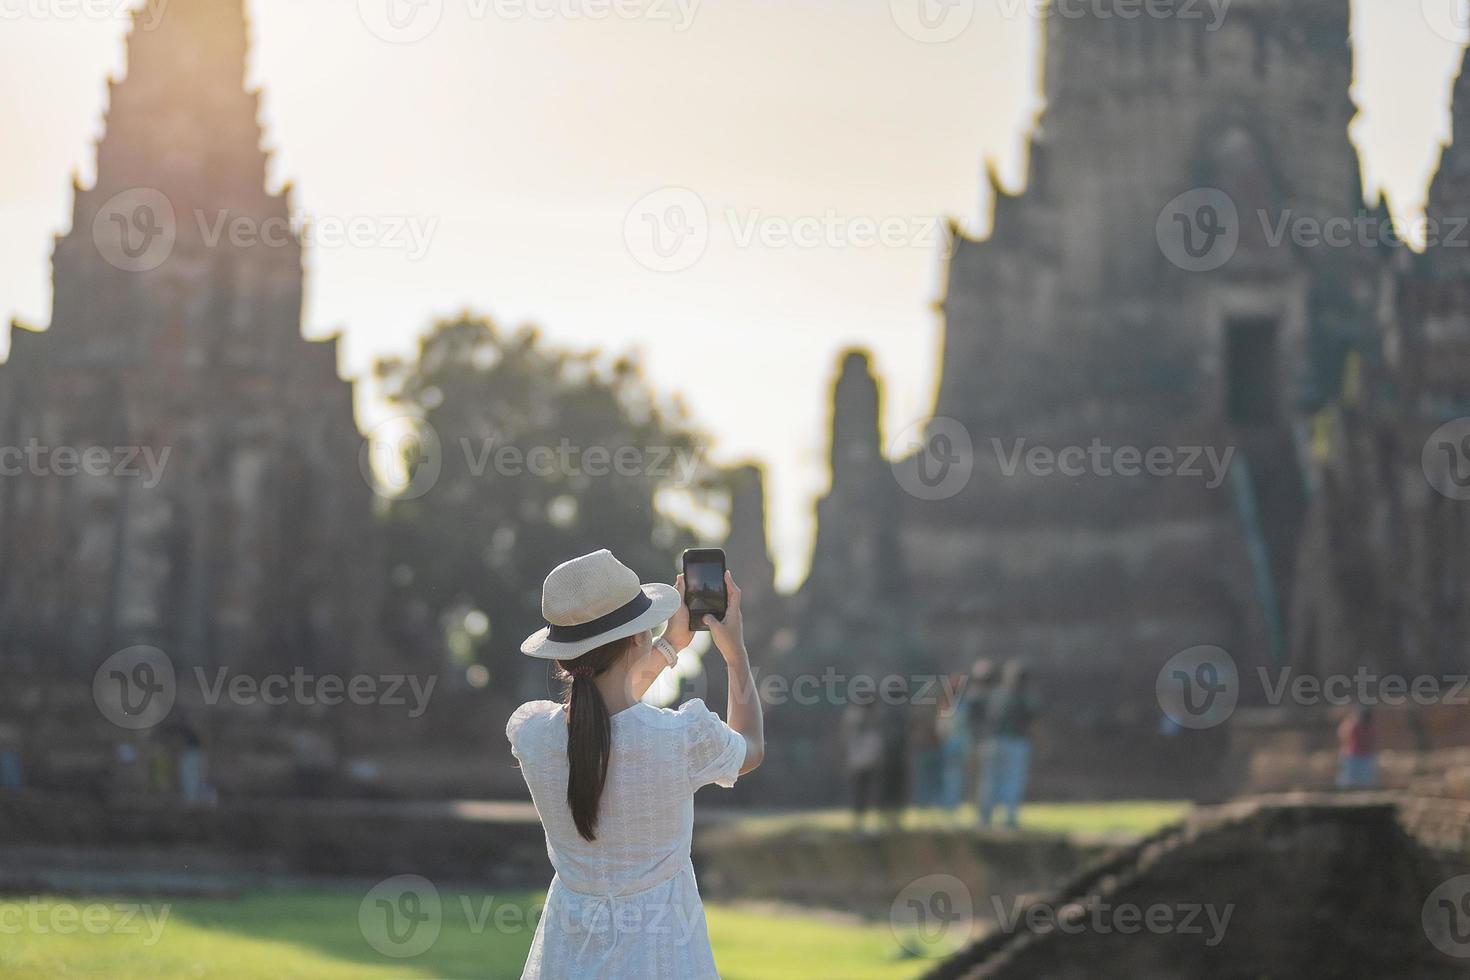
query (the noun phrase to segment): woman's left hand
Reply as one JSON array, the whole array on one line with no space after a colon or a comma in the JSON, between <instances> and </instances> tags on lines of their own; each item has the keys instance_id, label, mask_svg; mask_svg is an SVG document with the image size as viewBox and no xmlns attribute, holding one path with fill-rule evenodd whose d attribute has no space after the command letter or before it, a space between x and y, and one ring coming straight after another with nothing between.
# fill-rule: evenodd
<instances>
[{"instance_id":1,"label":"woman's left hand","mask_svg":"<svg viewBox=\"0 0 1470 980\"><path fill-rule=\"evenodd\" d=\"M676 577L675 586L681 598L680 606L667 623L662 636L670 642L676 651L682 651L692 643L694 635L689 623L689 611L687 605L683 600L685 592L685 580L682 573Z\"/></svg>"}]
</instances>

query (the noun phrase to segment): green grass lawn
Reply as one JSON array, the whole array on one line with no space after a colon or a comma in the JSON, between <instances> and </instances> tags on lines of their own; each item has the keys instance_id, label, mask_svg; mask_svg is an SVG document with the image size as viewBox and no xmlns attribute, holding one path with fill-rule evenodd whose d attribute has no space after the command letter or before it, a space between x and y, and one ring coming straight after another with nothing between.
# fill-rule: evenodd
<instances>
[{"instance_id":1,"label":"green grass lawn","mask_svg":"<svg viewBox=\"0 0 1470 980\"><path fill-rule=\"evenodd\" d=\"M0 976L12 980L52 980L57 977L144 980L181 978L302 980L518 978L543 896L532 892L496 895L440 890L442 923L436 940L418 955L397 958L374 947L359 916L369 893L344 887L335 889L302 888L254 891L238 898L136 899L0 899ZM845 980L909 980L922 974L933 962L906 957L887 924L863 924L834 916L763 907L710 904L706 910L717 963L725 980L796 980L811 977L841 977ZM1188 803L1159 801L1088 804L1039 804L1022 809L1022 828L1029 831L1143 835L1185 816ZM846 830L853 826L849 811L835 809L741 819L738 826L761 834L807 828ZM909 810L903 816L904 827L974 826L974 810L969 806L953 816L937 810Z\"/></svg>"},{"instance_id":2,"label":"green grass lawn","mask_svg":"<svg viewBox=\"0 0 1470 980\"><path fill-rule=\"evenodd\" d=\"M1099 803L1045 803L1026 805L1020 811L1021 830L1037 832L1124 835L1145 835L1183 818L1193 806L1185 801L1126 801ZM738 820L733 825L742 831L778 833L803 828L842 830L853 827L852 811L845 809L826 809L768 816L755 816ZM901 826L911 829L953 826L972 828L977 825L976 807L966 803L953 813L935 808L904 810ZM876 826L876 817L869 813L868 826Z\"/></svg>"},{"instance_id":3,"label":"green grass lawn","mask_svg":"<svg viewBox=\"0 0 1470 980\"><path fill-rule=\"evenodd\" d=\"M261 890L237 899L9 899L0 901L0 975L10 980L51 980L76 977L115 980L170 980L176 978L343 980L362 978L518 978L535 926L529 914L543 898L534 892L497 896L441 891L442 927L433 945L417 956L397 959L372 948L358 921L366 890ZM717 962L724 980L780 980L813 977L842 977L848 980L910 980L933 963L904 958L887 925L858 925L826 917L710 905L706 911Z\"/></svg>"}]
</instances>

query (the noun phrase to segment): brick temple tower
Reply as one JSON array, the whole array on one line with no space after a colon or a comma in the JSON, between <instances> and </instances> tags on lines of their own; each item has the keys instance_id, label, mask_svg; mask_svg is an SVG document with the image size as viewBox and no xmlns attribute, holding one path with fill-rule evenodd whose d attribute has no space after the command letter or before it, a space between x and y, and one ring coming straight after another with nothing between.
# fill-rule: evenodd
<instances>
[{"instance_id":1,"label":"brick temple tower","mask_svg":"<svg viewBox=\"0 0 1470 980\"><path fill-rule=\"evenodd\" d=\"M1380 673L1407 676L1462 676L1470 663L1470 445L1470 240L1470 55L1467 51L1452 95L1452 141L1444 148L1427 196L1428 240L1422 254L1401 245L1388 250L1377 342L1349 365L1349 395L1314 420L1318 493L1313 502L1299 560L1300 580L1292 620L1292 660L1304 670L1351 672L1363 663Z\"/></svg>"},{"instance_id":2,"label":"brick temple tower","mask_svg":"<svg viewBox=\"0 0 1470 980\"><path fill-rule=\"evenodd\" d=\"M1145 713L1153 701L1153 676L1170 654L1197 644L1223 645L1246 669L1284 657L1297 542L1310 493L1305 421L1334 391L1348 346L1371 329L1378 261L1371 248L1302 246L1276 228L1364 214L1359 162L1347 130L1354 115L1348 0L1236 0L1215 19L1197 4L1181 4L1167 16L1112 17L1074 4L1045 18L1044 109L1030 138L1025 189L1010 193L992 176L995 203L992 232L981 241L956 230L942 305L945 347L934 417L962 425L973 445L973 475L961 491L938 501L903 495L886 525L897 529L905 578L927 646L954 666L972 655L1027 659L1043 671L1055 696L1116 705L1130 699ZM1089 448L1095 440L1105 447L1174 450L1171 475L1043 472L1011 465L1015 450ZM1233 211L1218 263L1199 263L1170 247L1171 210L1190 221L1223 199ZM819 543L853 525L826 517L852 507L824 500ZM817 547L813 584L843 567ZM1210 474L1205 449L1230 462L1222 473Z\"/></svg>"},{"instance_id":3,"label":"brick temple tower","mask_svg":"<svg viewBox=\"0 0 1470 980\"><path fill-rule=\"evenodd\" d=\"M302 337L303 247L292 225L288 190L268 191L257 93L244 88L248 32L241 0L176 0L160 15L137 12L129 39L127 76L113 84L94 186L76 188L72 227L55 242L53 323L43 332L14 328L9 361L0 367L0 445L37 448L24 473L0 482L0 662L13 671L61 677L86 677L109 653L134 644L157 645L179 666L336 671L377 658L379 575L369 487L360 475L351 386L338 377L336 340L310 342ZM70 455L90 453L94 463L78 473Z\"/></svg>"}]
</instances>

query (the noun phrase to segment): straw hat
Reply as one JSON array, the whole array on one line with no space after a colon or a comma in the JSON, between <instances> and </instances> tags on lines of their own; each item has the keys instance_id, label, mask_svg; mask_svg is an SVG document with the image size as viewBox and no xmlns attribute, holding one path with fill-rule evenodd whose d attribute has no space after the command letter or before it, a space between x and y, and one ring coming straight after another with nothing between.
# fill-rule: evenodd
<instances>
[{"instance_id":1,"label":"straw hat","mask_svg":"<svg viewBox=\"0 0 1470 980\"><path fill-rule=\"evenodd\" d=\"M610 551L604 549L565 562L551 571L543 585L542 614L548 625L527 638L520 647L523 654L542 659L571 660L611 641L637 634L669 619L678 608L682 599L674 587L663 583L640 584L638 576L614 557Z\"/></svg>"}]
</instances>

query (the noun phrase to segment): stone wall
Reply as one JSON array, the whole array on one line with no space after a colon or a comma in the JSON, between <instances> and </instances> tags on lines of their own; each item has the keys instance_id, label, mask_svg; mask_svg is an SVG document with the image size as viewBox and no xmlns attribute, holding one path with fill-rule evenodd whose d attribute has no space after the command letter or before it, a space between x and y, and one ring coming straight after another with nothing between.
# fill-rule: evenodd
<instances>
[{"instance_id":1,"label":"stone wall","mask_svg":"<svg viewBox=\"0 0 1470 980\"><path fill-rule=\"evenodd\" d=\"M524 782L508 749L503 729L513 705L493 692L467 687L461 671L449 670L414 675L421 689L433 684L420 714L406 684L401 687L398 704L339 704L329 708L230 702L228 696L207 704L188 672L180 672L177 699L168 717L151 729L131 731L108 722L94 702L89 688L76 684L39 685L18 681L0 690L0 749L13 749L21 755L26 787L60 793L85 793L104 799L118 791L170 793L172 760L179 732L186 729L198 736L208 759L208 780L222 798L334 797L384 799L527 799ZM119 752L124 749L134 757L131 765L120 765Z\"/></svg>"},{"instance_id":2,"label":"stone wall","mask_svg":"<svg viewBox=\"0 0 1470 980\"><path fill-rule=\"evenodd\" d=\"M701 893L710 898L773 900L833 909L887 921L894 898L916 879L935 874L955 875L978 893L993 895L1004 901L1051 886L1109 850L1108 842L1053 835L978 833L972 829L909 830L859 835L846 829L808 828L772 833L715 826L695 836L695 859L699 869ZM989 915L992 907L987 903L976 912Z\"/></svg>"},{"instance_id":3,"label":"stone wall","mask_svg":"<svg viewBox=\"0 0 1470 980\"><path fill-rule=\"evenodd\" d=\"M210 865L263 874L292 874L372 877L412 873L442 880L474 882L494 886L544 886L552 876L541 826L530 808L512 804L462 803L393 803L381 801L272 800L239 801L213 808L186 808L169 801L146 797L116 800L109 805L76 797L37 793L0 793L0 838L6 851L0 866L12 871L14 848L49 849L45 863L54 867L63 852L130 853L136 851L160 855L149 870L156 876L183 873L204 854Z\"/></svg>"},{"instance_id":4,"label":"stone wall","mask_svg":"<svg viewBox=\"0 0 1470 980\"><path fill-rule=\"evenodd\" d=\"M1172 980L1181 976L1253 980L1316 976L1341 978L1464 977L1468 962L1441 953L1430 940L1420 913L1435 887L1470 868L1464 803L1303 797L1220 808L1077 877L1065 887L1032 903L1046 910L1078 909L1083 916L1069 927L1029 928L1023 916L1012 931L999 930L932 970L927 980L1016 980L1039 977L1055 980ZM1118 929L1119 919L1091 917L1092 910L1124 907L1180 909L1209 906L1230 916L1213 946L1204 935L1178 930Z\"/></svg>"}]
</instances>

